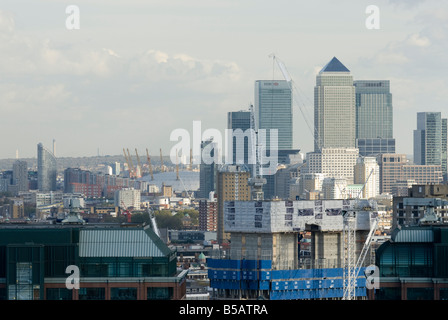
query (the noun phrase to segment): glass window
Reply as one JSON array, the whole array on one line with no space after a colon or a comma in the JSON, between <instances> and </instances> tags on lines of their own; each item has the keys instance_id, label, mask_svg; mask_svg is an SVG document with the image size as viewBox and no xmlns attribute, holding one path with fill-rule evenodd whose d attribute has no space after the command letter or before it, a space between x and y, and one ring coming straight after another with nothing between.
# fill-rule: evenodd
<instances>
[{"instance_id":1,"label":"glass window","mask_svg":"<svg viewBox=\"0 0 448 320\"><path fill-rule=\"evenodd\" d=\"M46 300L72 300L72 290L68 290L67 288L47 288L46 291Z\"/></svg>"},{"instance_id":2,"label":"glass window","mask_svg":"<svg viewBox=\"0 0 448 320\"><path fill-rule=\"evenodd\" d=\"M137 288L111 288L111 300L137 300Z\"/></svg>"},{"instance_id":3,"label":"glass window","mask_svg":"<svg viewBox=\"0 0 448 320\"><path fill-rule=\"evenodd\" d=\"M105 300L105 288L80 288L79 291L79 300Z\"/></svg>"},{"instance_id":4,"label":"glass window","mask_svg":"<svg viewBox=\"0 0 448 320\"><path fill-rule=\"evenodd\" d=\"M434 298L434 289L432 288L407 288L407 300L433 300Z\"/></svg>"},{"instance_id":5,"label":"glass window","mask_svg":"<svg viewBox=\"0 0 448 320\"><path fill-rule=\"evenodd\" d=\"M168 300L172 299L173 292L173 288L169 287L163 287L159 288L155 287L151 287L147 288L147 299L150 300Z\"/></svg>"},{"instance_id":6,"label":"glass window","mask_svg":"<svg viewBox=\"0 0 448 320\"><path fill-rule=\"evenodd\" d=\"M389 287L384 287L377 290L376 289L375 296L375 300L401 300L401 288L399 287L395 287L387 288Z\"/></svg>"}]
</instances>

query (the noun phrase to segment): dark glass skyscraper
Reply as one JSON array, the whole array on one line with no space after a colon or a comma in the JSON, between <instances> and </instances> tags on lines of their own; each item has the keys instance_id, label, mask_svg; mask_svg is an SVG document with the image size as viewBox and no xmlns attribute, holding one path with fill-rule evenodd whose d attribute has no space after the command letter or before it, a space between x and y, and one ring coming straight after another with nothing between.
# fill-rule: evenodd
<instances>
[{"instance_id":1,"label":"dark glass skyscraper","mask_svg":"<svg viewBox=\"0 0 448 320\"><path fill-rule=\"evenodd\" d=\"M441 165L444 178L446 181L447 173L447 119L441 117L441 112L419 112L417 115L417 128L414 132L414 163L420 165Z\"/></svg>"},{"instance_id":2,"label":"dark glass skyscraper","mask_svg":"<svg viewBox=\"0 0 448 320\"><path fill-rule=\"evenodd\" d=\"M395 153L395 139L393 139L393 116L392 95L390 92L390 80L356 80L354 82L356 97L356 147L359 148L359 154L363 156L384 153Z\"/></svg>"},{"instance_id":3,"label":"dark glass skyscraper","mask_svg":"<svg viewBox=\"0 0 448 320\"><path fill-rule=\"evenodd\" d=\"M243 133L250 128L250 111L238 111L236 112L228 112L227 127L229 129L234 130L241 129ZM250 146L250 142L247 136L246 138L245 136L244 141L238 141L235 137L232 142L233 149L232 156L232 164L238 164L242 163L236 160L244 161L242 162L247 165L250 164L250 159L248 159L248 149ZM241 154L243 155L244 159L237 159L237 155Z\"/></svg>"}]
</instances>

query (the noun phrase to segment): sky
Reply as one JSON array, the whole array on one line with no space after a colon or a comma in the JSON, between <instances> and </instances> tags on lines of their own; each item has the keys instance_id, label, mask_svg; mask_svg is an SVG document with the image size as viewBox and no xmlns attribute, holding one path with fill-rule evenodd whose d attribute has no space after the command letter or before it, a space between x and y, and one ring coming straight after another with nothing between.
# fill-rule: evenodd
<instances>
[{"instance_id":1,"label":"sky","mask_svg":"<svg viewBox=\"0 0 448 320\"><path fill-rule=\"evenodd\" d=\"M228 112L246 110L254 100L254 81L259 80L282 80L283 76L270 55L275 54L285 65L298 92L293 107L294 147L306 152L312 151L313 93L317 72L335 56L349 69L355 80L390 80L394 112L394 134L398 153L413 154L412 134L416 126L416 112L441 111L444 118L448 116L447 66L448 62L448 2L435 0L341 0L296 1L290 0L188 0L75 0L68 2L57 0L2 0L0 4L0 159L37 157L37 143L42 143L50 150L55 139L57 157L77 157L122 154L123 148L138 149L142 156L148 147L151 154L158 155L160 147L166 156L177 141L170 141L170 134L180 127L192 133L194 121L201 121L202 130L217 129L224 135ZM371 14L365 11L370 4L379 8L379 29L368 29L365 23ZM70 4L79 7L79 29L67 29L66 22L74 13L65 11Z\"/></svg>"}]
</instances>

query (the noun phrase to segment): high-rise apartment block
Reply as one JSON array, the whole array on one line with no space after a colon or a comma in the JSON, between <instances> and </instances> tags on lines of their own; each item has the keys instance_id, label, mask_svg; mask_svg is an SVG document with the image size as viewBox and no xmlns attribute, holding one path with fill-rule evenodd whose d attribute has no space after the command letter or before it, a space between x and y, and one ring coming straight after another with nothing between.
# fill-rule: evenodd
<instances>
[{"instance_id":1,"label":"high-rise apartment block","mask_svg":"<svg viewBox=\"0 0 448 320\"><path fill-rule=\"evenodd\" d=\"M217 196L218 208L217 231L217 240L221 245L224 241L229 239L229 234L224 232L224 202L238 200L247 201L251 200L251 189L249 185L250 171L245 166L235 165L224 165L217 173Z\"/></svg>"},{"instance_id":2,"label":"high-rise apartment block","mask_svg":"<svg viewBox=\"0 0 448 320\"><path fill-rule=\"evenodd\" d=\"M50 191L56 191L57 171L57 166L56 159L52 152L48 151L43 145L42 143L39 143L37 147L37 152L38 174L38 189L43 192Z\"/></svg>"},{"instance_id":3,"label":"high-rise apartment block","mask_svg":"<svg viewBox=\"0 0 448 320\"><path fill-rule=\"evenodd\" d=\"M116 190L115 192L114 199L114 203L116 207L119 207L123 209L126 209L131 207L135 209L140 209L141 200L141 196L140 191L132 188L124 188L126 189Z\"/></svg>"},{"instance_id":4,"label":"high-rise apartment block","mask_svg":"<svg viewBox=\"0 0 448 320\"><path fill-rule=\"evenodd\" d=\"M354 148L356 136L356 116L355 87L353 84L353 78L348 69L335 57L319 72L316 78L316 85L314 89L314 110L315 144L314 151L317 152L324 148Z\"/></svg>"},{"instance_id":5,"label":"high-rise apartment block","mask_svg":"<svg viewBox=\"0 0 448 320\"><path fill-rule=\"evenodd\" d=\"M28 191L29 187L28 178L28 172L27 161L18 160L14 162L13 167L13 184L17 185L18 191L17 189L18 192L23 191Z\"/></svg>"}]
</instances>

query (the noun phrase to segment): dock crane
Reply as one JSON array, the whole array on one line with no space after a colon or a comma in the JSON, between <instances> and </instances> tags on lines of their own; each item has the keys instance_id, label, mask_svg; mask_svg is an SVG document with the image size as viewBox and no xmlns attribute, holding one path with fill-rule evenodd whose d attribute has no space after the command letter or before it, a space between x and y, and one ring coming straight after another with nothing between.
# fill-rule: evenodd
<instances>
[{"instance_id":1,"label":"dock crane","mask_svg":"<svg viewBox=\"0 0 448 320\"><path fill-rule=\"evenodd\" d=\"M179 180L179 168L178 157L178 153L176 148L176 180Z\"/></svg>"},{"instance_id":2,"label":"dock crane","mask_svg":"<svg viewBox=\"0 0 448 320\"><path fill-rule=\"evenodd\" d=\"M136 177L136 170L133 164L133 162L128 148L127 151L130 167L131 166L132 173L132 177Z\"/></svg>"},{"instance_id":3,"label":"dock crane","mask_svg":"<svg viewBox=\"0 0 448 320\"><path fill-rule=\"evenodd\" d=\"M134 175L134 170L130 160L127 154L126 153L125 148L123 148L123 152L124 154L125 160L127 164L129 172L129 176L132 178L135 174Z\"/></svg>"},{"instance_id":4,"label":"dock crane","mask_svg":"<svg viewBox=\"0 0 448 320\"><path fill-rule=\"evenodd\" d=\"M149 168L149 172L151 176L151 180L154 180L153 172L150 158L148 148L146 148L147 159Z\"/></svg>"},{"instance_id":5,"label":"dock crane","mask_svg":"<svg viewBox=\"0 0 448 320\"><path fill-rule=\"evenodd\" d=\"M165 172L164 168L163 159L162 150L160 147L160 154L161 168L161 172Z\"/></svg>"}]
</instances>

